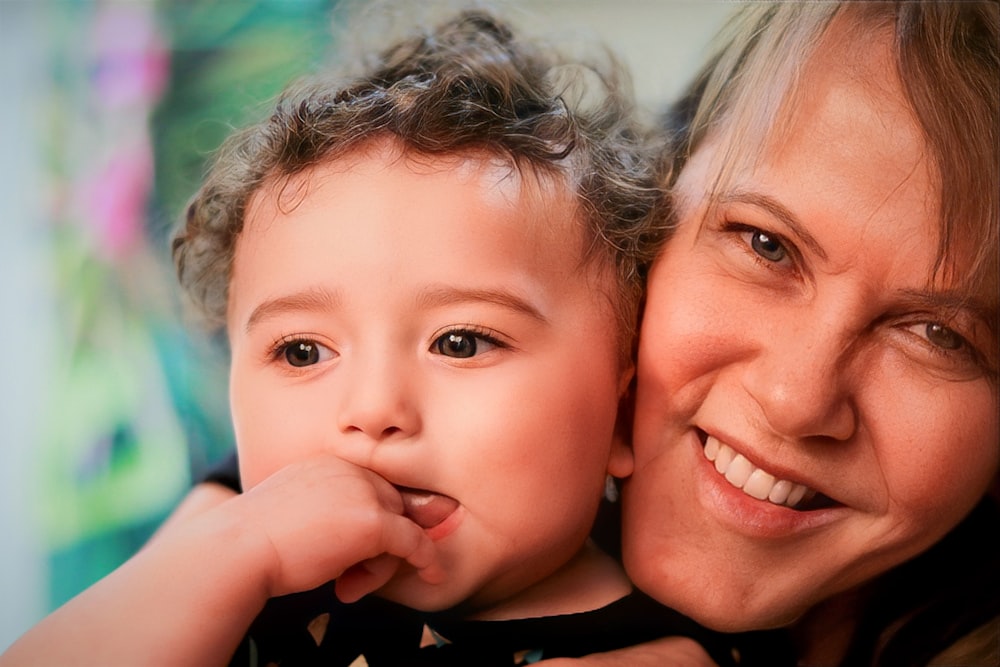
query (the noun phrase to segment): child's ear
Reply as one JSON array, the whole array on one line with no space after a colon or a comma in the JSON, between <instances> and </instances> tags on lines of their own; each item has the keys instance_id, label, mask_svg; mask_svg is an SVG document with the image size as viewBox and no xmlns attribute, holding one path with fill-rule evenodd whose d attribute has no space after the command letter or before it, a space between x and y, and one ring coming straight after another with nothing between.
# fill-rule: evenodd
<instances>
[{"instance_id":1,"label":"child's ear","mask_svg":"<svg viewBox=\"0 0 1000 667\"><path fill-rule=\"evenodd\" d=\"M636 368L635 362L630 360L627 365L623 368L619 377L618 386L618 395L622 401L634 393L635 375ZM631 356L634 360L635 353Z\"/></svg>"},{"instance_id":2,"label":"child's ear","mask_svg":"<svg viewBox=\"0 0 1000 667\"><path fill-rule=\"evenodd\" d=\"M617 427L616 432L613 440L607 468L607 472L612 476L619 479L623 479L628 477L633 473L634 462L632 450L629 441L621 436Z\"/></svg>"},{"instance_id":3,"label":"child's ear","mask_svg":"<svg viewBox=\"0 0 1000 667\"><path fill-rule=\"evenodd\" d=\"M634 365L630 365L623 374L623 380L620 386L621 394L607 470L610 475L617 478L626 478L632 474L634 465L633 454L631 444L634 409Z\"/></svg>"}]
</instances>

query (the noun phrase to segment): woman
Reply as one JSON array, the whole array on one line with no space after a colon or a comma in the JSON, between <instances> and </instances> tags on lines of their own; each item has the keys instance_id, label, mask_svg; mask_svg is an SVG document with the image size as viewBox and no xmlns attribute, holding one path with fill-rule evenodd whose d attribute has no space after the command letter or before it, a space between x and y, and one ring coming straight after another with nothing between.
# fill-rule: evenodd
<instances>
[{"instance_id":1,"label":"woman","mask_svg":"<svg viewBox=\"0 0 1000 667\"><path fill-rule=\"evenodd\" d=\"M1000 457L998 426L998 98L998 3L891 2L749 4L731 25L720 50L670 116L677 135L671 170L678 226L651 270L639 348L634 435L636 470L624 488L623 560L639 588L711 628L733 631L789 627L802 665L904 665L997 663L1000 640L1000 564L993 540L1000 527L994 496ZM646 647L592 658L592 664L659 664Z\"/></svg>"},{"instance_id":2,"label":"woman","mask_svg":"<svg viewBox=\"0 0 1000 667\"><path fill-rule=\"evenodd\" d=\"M634 434L636 469L624 492L624 560L639 588L710 627L731 631L791 626L803 665L921 664L979 625L996 663L998 642L997 512L986 491L996 482L998 466L998 114L998 5L994 3L893 3L783 3L748 6L672 120L680 132L673 169L678 228L651 270L640 340Z\"/></svg>"},{"instance_id":3,"label":"woman","mask_svg":"<svg viewBox=\"0 0 1000 667\"><path fill-rule=\"evenodd\" d=\"M1000 630L1000 564L993 538L1000 527L995 501L1000 453L998 429L998 127L997 94L1000 12L996 3L889 2L748 4L731 24L719 50L669 117L677 134L670 173L677 204L678 227L651 270L639 349L634 440L636 471L624 490L624 560L639 588L710 627L731 631L789 627L802 665L865 665L976 664L996 664ZM589 658L591 664L659 664L655 651L645 647ZM206 484L195 505L228 493Z\"/></svg>"}]
</instances>

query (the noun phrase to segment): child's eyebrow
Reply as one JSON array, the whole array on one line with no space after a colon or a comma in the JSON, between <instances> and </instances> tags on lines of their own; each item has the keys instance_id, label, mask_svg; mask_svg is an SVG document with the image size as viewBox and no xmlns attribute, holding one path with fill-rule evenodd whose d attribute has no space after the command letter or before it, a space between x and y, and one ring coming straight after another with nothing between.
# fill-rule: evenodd
<instances>
[{"instance_id":1,"label":"child's eyebrow","mask_svg":"<svg viewBox=\"0 0 1000 667\"><path fill-rule=\"evenodd\" d=\"M523 313L543 323L547 323L545 316L527 300L510 291L495 289L483 289L461 288L448 285L437 287L430 287L421 291L417 298L418 306L427 308L473 302L485 302Z\"/></svg>"},{"instance_id":2,"label":"child's eyebrow","mask_svg":"<svg viewBox=\"0 0 1000 667\"><path fill-rule=\"evenodd\" d=\"M424 289L418 294L417 301L418 306L427 308L474 302L486 302L523 313L543 323L547 323L545 316L527 300L509 291L492 289L470 289L451 286L441 286ZM247 333L262 322L285 313L306 311L313 312L336 309L342 301L339 291L316 287L305 289L295 293L267 299L255 307L248 318L245 327Z\"/></svg>"},{"instance_id":3,"label":"child's eyebrow","mask_svg":"<svg viewBox=\"0 0 1000 667\"><path fill-rule=\"evenodd\" d=\"M341 303L341 297L338 292L323 288L310 288L292 294L268 299L259 304L251 313L245 325L245 331L248 333L261 322L285 313L297 311L315 311L330 310L335 308Z\"/></svg>"}]
</instances>

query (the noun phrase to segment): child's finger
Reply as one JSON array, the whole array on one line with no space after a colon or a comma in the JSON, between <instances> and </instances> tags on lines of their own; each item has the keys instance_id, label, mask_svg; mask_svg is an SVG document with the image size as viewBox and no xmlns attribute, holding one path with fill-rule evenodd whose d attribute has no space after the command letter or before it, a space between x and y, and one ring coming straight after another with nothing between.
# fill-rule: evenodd
<instances>
[{"instance_id":1,"label":"child's finger","mask_svg":"<svg viewBox=\"0 0 1000 667\"><path fill-rule=\"evenodd\" d=\"M417 570L421 578L428 583L435 584L443 582L445 573L437 559L436 549L434 543L422 528L405 517L393 515L386 520L384 531L384 550L388 553L404 559Z\"/></svg>"},{"instance_id":2,"label":"child's finger","mask_svg":"<svg viewBox=\"0 0 1000 667\"><path fill-rule=\"evenodd\" d=\"M444 581L444 570L437 561L434 543L419 526L405 517L389 514L384 519L382 542L382 554L368 559L345 570L336 580L335 591L338 598L345 603L353 602L381 587L390 580L404 560L417 570L419 576L428 583L437 584Z\"/></svg>"},{"instance_id":3,"label":"child's finger","mask_svg":"<svg viewBox=\"0 0 1000 667\"><path fill-rule=\"evenodd\" d=\"M347 568L335 582L335 593L342 602L351 603L376 590L389 581L398 569L402 561L397 557L388 554L384 554Z\"/></svg>"}]
</instances>

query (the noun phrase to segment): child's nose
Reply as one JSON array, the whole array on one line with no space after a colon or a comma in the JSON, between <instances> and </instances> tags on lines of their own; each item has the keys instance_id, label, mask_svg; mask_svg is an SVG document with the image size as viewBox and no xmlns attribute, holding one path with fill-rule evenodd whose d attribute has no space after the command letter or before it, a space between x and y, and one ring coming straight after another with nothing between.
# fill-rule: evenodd
<instances>
[{"instance_id":1,"label":"child's nose","mask_svg":"<svg viewBox=\"0 0 1000 667\"><path fill-rule=\"evenodd\" d=\"M395 437L407 437L419 431L421 424L416 401L410 388L411 377L396 365L383 360L357 360L349 370L342 365L337 371L347 371L344 385L341 390L341 403L338 409L338 427L344 434L363 433L376 442Z\"/></svg>"}]
</instances>

